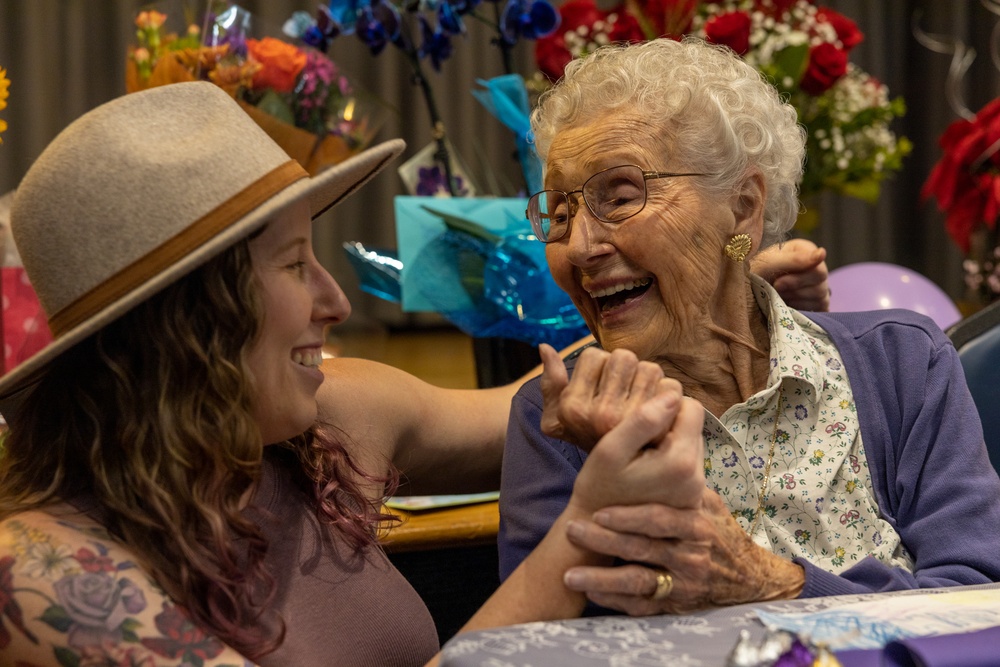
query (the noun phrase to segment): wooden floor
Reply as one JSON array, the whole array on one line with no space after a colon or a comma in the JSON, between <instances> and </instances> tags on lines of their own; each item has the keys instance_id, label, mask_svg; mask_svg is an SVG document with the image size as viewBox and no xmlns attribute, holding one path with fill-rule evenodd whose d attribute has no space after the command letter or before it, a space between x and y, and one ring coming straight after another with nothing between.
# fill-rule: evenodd
<instances>
[{"instance_id":1,"label":"wooden floor","mask_svg":"<svg viewBox=\"0 0 1000 667\"><path fill-rule=\"evenodd\" d=\"M372 325L339 331L335 328L328 338L327 351L339 356L357 357L375 360L404 370L430 383L441 387L467 389L476 388L477 382L472 340L469 336L456 329L443 327L431 329L405 330L391 330L379 325Z\"/></svg>"}]
</instances>

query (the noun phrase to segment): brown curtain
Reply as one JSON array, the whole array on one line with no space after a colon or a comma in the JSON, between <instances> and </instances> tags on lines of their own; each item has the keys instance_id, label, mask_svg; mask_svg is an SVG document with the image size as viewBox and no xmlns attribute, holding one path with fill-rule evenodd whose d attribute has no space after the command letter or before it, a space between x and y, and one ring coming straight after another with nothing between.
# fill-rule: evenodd
<instances>
[{"instance_id":1,"label":"brown curtain","mask_svg":"<svg viewBox=\"0 0 1000 667\"><path fill-rule=\"evenodd\" d=\"M943 97L949 58L925 49L911 35L911 16L921 10L924 31L960 38L980 53L964 82L965 103L974 111L997 94L998 73L990 61L989 41L993 26L1000 20L975 0L940 2L936 0L830 0L824 3L854 19L865 34L865 41L854 50L851 60L888 84L891 94L904 96L910 111L894 128L911 139L915 145L903 171L886 184L877 206L831 196L821 198L821 225L812 237L828 248L831 267L861 261L881 261L901 264L927 275L957 299L962 297L961 256L944 232L942 216L931 206L918 201L920 187L939 155L936 139L955 115ZM0 62L11 80L9 107L0 114L10 123L0 150L0 194L14 188L43 147L67 124L90 108L123 93L124 55L133 35L132 21L138 8L146 3L133 0L0 0ZM486 27L469 20L467 38L455 40L455 51L439 73L428 71L449 136L474 173L494 172L505 183L519 183L512 136L469 93L476 79L503 74L502 62ZM392 199L403 190L396 173L389 172L329 215L333 223L317 225L318 255L344 286L354 305L354 321L401 324L437 321L433 318L403 314L398 306L361 293L339 246L345 240L359 240L371 246L395 248ZM341 37L335 41L330 55L360 83L396 108L383 127L379 138L404 137L409 145L404 160L431 141L429 116L402 56L390 46L375 58L356 37ZM241 5L253 12L258 25L275 34L294 9L313 11L319 0L245 0ZM533 71L531 43L519 45L514 54L515 69L525 75Z\"/></svg>"}]
</instances>

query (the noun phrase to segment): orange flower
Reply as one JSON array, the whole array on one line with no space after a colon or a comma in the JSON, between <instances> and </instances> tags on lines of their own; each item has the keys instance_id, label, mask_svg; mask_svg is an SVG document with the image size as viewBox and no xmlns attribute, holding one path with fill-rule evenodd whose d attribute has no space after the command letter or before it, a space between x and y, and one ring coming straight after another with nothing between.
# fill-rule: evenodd
<instances>
[{"instance_id":1,"label":"orange flower","mask_svg":"<svg viewBox=\"0 0 1000 667\"><path fill-rule=\"evenodd\" d=\"M143 11L138 14L135 21L135 25L139 28L145 30L153 30L157 29L163 25L167 17L166 15L154 10L149 11Z\"/></svg>"},{"instance_id":2,"label":"orange flower","mask_svg":"<svg viewBox=\"0 0 1000 667\"><path fill-rule=\"evenodd\" d=\"M9 96L9 87L10 81L6 76L6 70L0 66L0 110L7 108L7 100ZM0 133L4 132L8 126L5 120L0 119ZM3 143L2 138L0 138L0 146Z\"/></svg>"},{"instance_id":3,"label":"orange flower","mask_svg":"<svg viewBox=\"0 0 1000 667\"><path fill-rule=\"evenodd\" d=\"M274 38L266 37L260 40L248 39L247 44L249 56L261 64L262 68L254 74L253 83L255 89L272 88L279 92L288 92L292 90L296 80L306 63L306 54L295 46Z\"/></svg>"},{"instance_id":4,"label":"orange flower","mask_svg":"<svg viewBox=\"0 0 1000 667\"><path fill-rule=\"evenodd\" d=\"M237 65L220 65L210 70L208 74L210 80L230 94L235 97L240 89L251 87L255 75L264 68L260 63L249 60Z\"/></svg>"}]
</instances>

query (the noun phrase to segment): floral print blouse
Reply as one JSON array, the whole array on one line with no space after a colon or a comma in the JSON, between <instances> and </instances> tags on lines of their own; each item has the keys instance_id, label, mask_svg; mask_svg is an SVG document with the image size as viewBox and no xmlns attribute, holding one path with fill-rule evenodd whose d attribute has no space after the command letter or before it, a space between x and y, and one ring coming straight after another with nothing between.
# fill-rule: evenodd
<instances>
[{"instance_id":1,"label":"floral print blouse","mask_svg":"<svg viewBox=\"0 0 1000 667\"><path fill-rule=\"evenodd\" d=\"M804 557L824 569L838 574L868 556L912 571L914 564L893 527L881 517L873 489L850 383L837 349L821 327L785 305L770 285L754 276L753 293L762 312L767 316L771 348L770 371L766 387L743 403L731 406L719 420L707 410L704 435L706 447L705 470L707 483L720 494L743 529L749 531L754 524L772 440L775 447L760 518L751 537L757 543L786 558ZM778 404L779 382L782 388L780 410Z\"/></svg>"}]
</instances>

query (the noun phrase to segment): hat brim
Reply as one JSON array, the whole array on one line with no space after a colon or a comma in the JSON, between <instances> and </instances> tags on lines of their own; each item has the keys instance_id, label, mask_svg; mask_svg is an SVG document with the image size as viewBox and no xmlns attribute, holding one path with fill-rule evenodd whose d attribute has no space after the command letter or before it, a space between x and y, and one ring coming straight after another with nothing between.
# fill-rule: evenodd
<instances>
[{"instance_id":1,"label":"hat brim","mask_svg":"<svg viewBox=\"0 0 1000 667\"><path fill-rule=\"evenodd\" d=\"M44 368L61 354L190 272L252 233L286 207L307 198L314 219L351 195L371 179L404 150L406 142L396 139L384 142L325 170L310 178L296 181L156 276L138 286L68 331L0 378L0 413L7 417L13 413L32 385L38 381Z\"/></svg>"}]
</instances>

